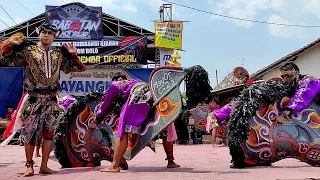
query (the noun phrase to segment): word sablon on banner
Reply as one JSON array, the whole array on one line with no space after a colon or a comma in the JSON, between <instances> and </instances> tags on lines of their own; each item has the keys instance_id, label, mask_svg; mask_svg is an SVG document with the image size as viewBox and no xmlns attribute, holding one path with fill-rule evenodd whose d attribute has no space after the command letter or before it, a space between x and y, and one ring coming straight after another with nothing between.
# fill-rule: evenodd
<instances>
[{"instance_id":1,"label":"word sablon on banner","mask_svg":"<svg viewBox=\"0 0 320 180\"><path fill-rule=\"evenodd\" d=\"M182 49L182 38L183 22L179 22L181 21L177 22L155 22L155 46L158 48L181 49Z\"/></svg>"}]
</instances>

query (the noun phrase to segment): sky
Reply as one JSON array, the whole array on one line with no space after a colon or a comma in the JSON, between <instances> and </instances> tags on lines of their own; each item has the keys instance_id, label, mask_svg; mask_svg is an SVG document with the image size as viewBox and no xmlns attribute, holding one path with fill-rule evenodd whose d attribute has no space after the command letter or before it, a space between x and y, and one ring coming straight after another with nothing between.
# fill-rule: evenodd
<instances>
[{"instance_id":1,"label":"sky","mask_svg":"<svg viewBox=\"0 0 320 180\"><path fill-rule=\"evenodd\" d=\"M244 66L251 74L268 65L291 52L303 47L320 37L320 28L290 27L255 23L230 19L217 16L174 5L173 6L173 20L191 21L184 23L183 36L183 52L178 53L182 56L181 62L184 67L189 67L195 65L202 65L209 73L212 87L216 85L215 71L218 70L218 79L221 80L237 66ZM170 0L174 2L199 9L207 11L240 18L257 20L274 23L310 25L320 25L320 0L207 0ZM162 4L168 3L161 0L82 0L81 2L89 6L102 6L103 12L140 26L153 32L153 21L159 19L158 9ZM7 1L1 0L0 4L14 20L17 23L25 21L45 11L45 5L61 5L74 1L66 0L19 0L19 2L15 0ZM9 26L16 25L1 8L0 10L0 18ZM0 21L0 31L8 27ZM23 5L28 8L31 12L22 6Z\"/></svg>"}]
</instances>

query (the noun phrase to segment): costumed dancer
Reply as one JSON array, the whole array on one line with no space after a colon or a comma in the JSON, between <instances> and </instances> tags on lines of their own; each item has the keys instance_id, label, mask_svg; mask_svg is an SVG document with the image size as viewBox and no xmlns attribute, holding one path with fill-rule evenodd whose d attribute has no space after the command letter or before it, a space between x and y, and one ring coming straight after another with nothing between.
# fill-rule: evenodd
<instances>
[{"instance_id":1,"label":"costumed dancer","mask_svg":"<svg viewBox=\"0 0 320 180\"><path fill-rule=\"evenodd\" d=\"M119 172L120 161L127 148L128 138L128 133L137 134L139 133L142 125L147 120L154 117L147 118L153 102L149 89L147 84L142 81L138 80L128 80L124 74L120 73L116 73L112 79L112 83L109 88L103 102L99 108L96 115L96 121L89 125L91 128L95 128L97 124L101 122L110 111L113 106L117 106L122 110L120 114L120 118L118 128L118 138L116 142L115 150L112 165L100 171L105 172L115 171ZM176 168L181 166L174 162L173 153L173 144L167 141L168 130L166 133L163 133L163 146L167 155L168 164L167 167L170 168ZM123 106L123 101L125 103Z\"/></svg>"},{"instance_id":2,"label":"costumed dancer","mask_svg":"<svg viewBox=\"0 0 320 180\"><path fill-rule=\"evenodd\" d=\"M51 46L57 31L55 26L48 24L44 24L38 29L40 42L36 45L31 44L22 33L17 33L12 36L1 44L1 61L4 66L20 66L24 67L24 88L27 92L22 101L16 117L18 122L22 122L21 134L23 137L25 144L26 159L27 161L26 165L27 169L23 176L32 176L34 173L34 162L32 158L35 146L40 145L43 137L42 152L42 160L39 173L46 174L51 174L55 172L47 167L48 158L52 148L53 138L53 133L58 123L57 119L61 111L58 102L57 93L60 87L59 79L61 70L65 73L85 71L86 67L79 61L76 48L72 45L66 43L63 48L58 48Z\"/></svg>"},{"instance_id":3,"label":"costumed dancer","mask_svg":"<svg viewBox=\"0 0 320 180\"><path fill-rule=\"evenodd\" d=\"M123 80L120 75L116 81L112 82L105 96L104 101L98 109L96 115L96 120L91 122L89 126L94 129L100 121L101 122L110 111L112 107L112 103L116 100L118 95L120 95L123 102L125 102L121 111L119 120L118 131L113 161L111 165L101 170L103 172L120 172L119 166L121 158L122 158L127 148L128 142L128 134L139 134L144 125L151 121L155 114L155 108L151 109L154 101L151 95L148 84L138 80ZM194 100L193 104L197 104L205 99L210 93L211 88L209 84L208 74L201 66L195 66L188 69L185 78L188 98ZM168 157L168 162L171 161L175 165L176 165L173 160L173 149L170 149L170 151L166 153Z\"/></svg>"},{"instance_id":4,"label":"costumed dancer","mask_svg":"<svg viewBox=\"0 0 320 180\"><path fill-rule=\"evenodd\" d=\"M312 101L314 101L319 104L320 81L319 79L309 75L301 75L298 66L293 62L287 62L280 67L280 74L283 82L277 82L276 78L274 82L271 81L269 85L264 85L260 87L254 87L255 89L243 93L241 100L237 105L236 109L232 115L229 125L233 129L229 133L229 143L230 153L232 157L232 163L231 168L241 168L253 166L245 162L245 155L241 147L241 142L247 139L246 133L249 119L252 118L253 111L258 110L262 105L263 101L268 101L273 102L289 95L291 98L287 105L283 107L276 120L280 125L289 122L288 117L300 112L309 106ZM245 96L249 93L253 96L249 99ZM265 164L257 164L260 165L270 165L270 162ZM256 96L259 94L263 94L263 96ZM242 108L244 105L247 107Z\"/></svg>"},{"instance_id":5,"label":"costumed dancer","mask_svg":"<svg viewBox=\"0 0 320 180\"><path fill-rule=\"evenodd\" d=\"M284 82L294 86L296 89L296 91L294 95L290 100L287 106L283 108L281 113L280 114L276 119L277 121L281 123L285 123L287 121L287 117L293 114L295 114L302 111L303 109L307 108L312 101L313 99L319 105L320 82L320 80L317 78L313 76L309 75L301 75L298 66L293 62L287 62L281 67L280 68L280 75Z\"/></svg>"},{"instance_id":6,"label":"costumed dancer","mask_svg":"<svg viewBox=\"0 0 320 180\"><path fill-rule=\"evenodd\" d=\"M213 147L216 147L217 146L216 141L216 127L220 126L227 121L230 117L232 110L232 103L235 101L236 97L235 97L231 100L232 101L224 106L224 107L214 110L208 115L207 120L206 130L209 134L211 131L212 135L212 143ZM233 70L237 72L233 72L238 76L236 76L237 80L235 84L236 85L240 85L245 84L249 86L253 84L254 83L259 83L262 81L257 81L253 82L250 78L249 80L249 75L247 71L243 68L235 68L237 69ZM239 70L241 74L239 76Z\"/></svg>"},{"instance_id":7,"label":"costumed dancer","mask_svg":"<svg viewBox=\"0 0 320 180\"><path fill-rule=\"evenodd\" d=\"M215 110L208 115L207 120L206 130L209 134L211 131L212 135L212 143L213 147L215 147L217 146L216 141L216 127L221 126L230 116L232 110L231 106L231 102L229 103L223 107Z\"/></svg>"}]
</instances>

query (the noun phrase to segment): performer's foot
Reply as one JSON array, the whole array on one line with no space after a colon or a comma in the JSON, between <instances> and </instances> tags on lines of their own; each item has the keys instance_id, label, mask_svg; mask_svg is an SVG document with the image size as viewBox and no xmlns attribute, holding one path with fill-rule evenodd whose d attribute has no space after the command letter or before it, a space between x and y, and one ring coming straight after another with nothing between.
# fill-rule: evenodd
<instances>
[{"instance_id":1,"label":"performer's foot","mask_svg":"<svg viewBox=\"0 0 320 180\"><path fill-rule=\"evenodd\" d=\"M235 165L234 163L230 165L230 168L233 168L240 169L245 167L242 165Z\"/></svg>"},{"instance_id":2,"label":"performer's foot","mask_svg":"<svg viewBox=\"0 0 320 180\"><path fill-rule=\"evenodd\" d=\"M41 174L52 174L56 172L52 170L45 166L46 167L42 167L41 165L39 172Z\"/></svg>"},{"instance_id":3,"label":"performer's foot","mask_svg":"<svg viewBox=\"0 0 320 180\"><path fill-rule=\"evenodd\" d=\"M120 162L120 166L118 166L122 169L120 170L128 170L128 164L125 158L122 158Z\"/></svg>"},{"instance_id":4,"label":"performer's foot","mask_svg":"<svg viewBox=\"0 0 320 180\"><path fill-rule=\"evenodd\" d=\"M118 168L116 168L112 165L111 165L105 168L100 170L100 172L120 172L119 166Z\"/></svg>"},{"instance_id":5,"label":"performer's foot","mask_svg":"<svg viewBox=\"0 0 320 180\"><path fill-rule=\"evenodd\" d=\"M169 158L167 158L165 159L169 161L168 162L167 168L177 168L182 167L174 162L174 158L172 157Z\"/></svg>"},{"instance_id":6,"label":"performer's foot","mask_svg":"<svg viewBox=\"0 0 320 180\"><path fill-rule=\"evenodd\" d=\"M27 162L25 166L27 167L27 169L25 173L24 172L23 177L27 177L35 175L34 174L33 166L34 162L32 161L28 162Z\"/></svg>"},{"instance_id":7,"label":"performer's foot","mask_svg":"<svg viewBox=\"0 0 320 180\"><path fill-rule=\"evenodd\" d=\"M217 147L217 145L218 144L214 143L213 142L212 147L216 148L214 147Z\"/></svg>"},{"instance_id":8,"label":"performer's foot","mask_svg":"<svg viewBox=\"0 0 320 180\"><path fill-rule=\"evenodd\" d=\"M168 163L167 168L177 168L181 167L181 166L177 164L173 161L169 162Z\"/></svg>"}]
</instances>

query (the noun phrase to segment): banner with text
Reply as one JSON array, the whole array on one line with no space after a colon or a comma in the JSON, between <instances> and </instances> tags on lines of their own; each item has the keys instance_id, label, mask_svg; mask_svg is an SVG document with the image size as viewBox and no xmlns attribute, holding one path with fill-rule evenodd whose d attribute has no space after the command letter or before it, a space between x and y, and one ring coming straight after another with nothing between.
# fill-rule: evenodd
<instances>
[{"instance_id":1,"label":"banner with text","mask_svg":"<svg viewBox=\"0 0 320 180\"><path fill-rule=\"evenodd\" d=\"M87 65L100 64L106 65L126 63L147 64L147 37L130 36L132 37L118 37L114 36L116 37L111 37L105 38L101 40L69 40L71 41L63 40L57 40L53 42L53 46L61 46L65 43L70 43L74 45L77 49L79 58L80 58L81 62Z\"/></svg>"},{"instance_id":2,"label":"banner with text","mask_svg":"<svg viewBox=\"0 0 320 180\"><path fill-rule=\"evenodd\" d=\"M56 26L58 31L57 35L57 39L68 39L72 38L81 39L99 39L103 38L102 12L102 7L96 7L86 6L80 3L71 3L73 4L68 4L61 6L46 6L46 15L45 13L46 23L48 23Z\"/></svg>"},{"instance_id":3,"label":"banner with text","mask_svg":"<svg viewBox=\"0 0 320 180\"><path fill-rule=\"evenodd\" d=\"M166 65L168 65L168 61L171 60L171 56L174 52L174 50L167 50L159 49L160 59L160 64L161 66Z\"/></svg>"},{"instance_id":4,"label":"banner with text","mask_svg":"<svg viewBox=\"0 0 320 180\"><path fill-rule=\"evenodd\" d=\"M74 72L67 74L61 73L60 81L61 85L59 92L59 96L63 96L67 94L80 95L84 95L93 92L98 91L103 92L107 90L111 82L113 75L118 72L122 72L126 75L128 79L139 79L143 81L148 82L149 77L153 69L109 69L98 68L94 69L88 69L83 72Z\"/></svg>"},{"instance_id":5,"label":"banner with text","mask_svg":"<svg viewBox=\"0 0 320 180\"><path fill-rule=\"evenodd\" d=\"M154 27L155 25L155 46L158 48L163 48L176 49L181 50L182 48L182 38L183 22L155 22Z\"/></svg>"}]
</instances>

